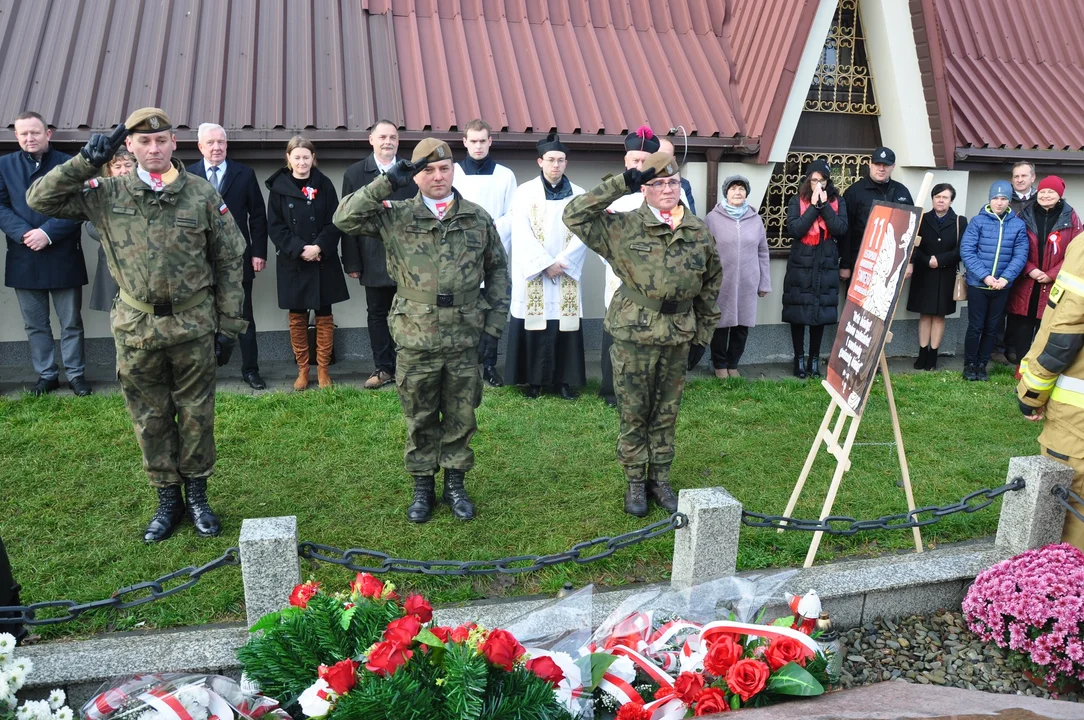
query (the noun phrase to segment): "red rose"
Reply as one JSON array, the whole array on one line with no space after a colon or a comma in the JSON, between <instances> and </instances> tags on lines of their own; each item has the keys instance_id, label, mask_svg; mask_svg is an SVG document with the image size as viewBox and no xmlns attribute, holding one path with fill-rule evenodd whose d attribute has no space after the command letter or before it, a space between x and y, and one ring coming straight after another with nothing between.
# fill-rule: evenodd
<instances>
[{"instance_id":1,"label":"red rose","mask_svg":"<svg viewBox=\"0 0 1084 720\"><path fill-rule=\"evenodd\" d=\"M422 623L430 622L433 616L433 609L429 602L421 595L410 595L406 600L404 604L404 609L407 614L415 616Z\"/></svg>"},{"instance_id":2,"label":"red rose","mask_svg":"<svg viewBox=\"0 0 1084 720\"><path fill-rule=\"evenodd\" d=\"M421 624L416 617L412 615L408 615L389 623L384 633L385 640L407 647L411 645L421 628Z\"/></svg>"},{"instance_id":3,"label":"red rose","mask_svg":"<svg viewBox=\"0 0 1084 720\"><path fill-rule=\"evenodd\" d=\"M356 672L360 664L351 659L341 661L330 667L320 665L318 671L318 677L325 680L332 691L339 695L347 694L356 684Z\"/></svg>"},{"instance_id":4,"label":"red rose","mask_svg":"<svg viewBox=\"0 0 1084 720\"><path fill-rule=\"evenodd\" d=\"M716 713L727 712L730 708L726 700L725 694L719 688L709 687L702 692L697 699L694 716L701 716Z\"/></svg>"},{"instance_id":5,"label":"red rose","mask_svg":"<svg viewBox=\"0 0 1084 720\"><path fill-rule=\"evenodd\" d=\"M702 674L691 672L682 672L675 681L674 686L674 695L690 707L703 690L705 686L705 680Z\"/></svg>"},{"instance_id":6,"label":"red rose","mask_svg":"<svg viewBox=\"0 0 1084 720\"><path fill-rule=\"evenodd\" d=\"M541 656L539 657L530 659L526 664L526 669L534 673L542 679L548 682L556 689L560 682L565 679L565 674L557 664L549 656Z\"/></svg>"},{"instance_id":7,"label":"red rose","mask_svg":"<svg viewBox=\"0 0 1084 720\"><path fill-rule=\"evenodd\" d=\"M478 626L472 622L458 626L451 631L451 640L456 643L463 643L467 642L470 632Z\"/></svg>"},{"instance_id":8,"label":"red rose","mask_svg":"<svg viewBox=\"0 0 1084 720\"><path fill-rule=\"evenodd\" d=\"M374 645L367 659L366 669L378 675L392 675L413 656L413 652L409 649L396 643L384 641Z\"/></svg>"},{"instance_id":9,"label":"red rose","mask_svg":"<svg viewBox=\"0 0 1084 720\"><path fill-rule=\"evenodd\" d=\"M717 637L708 647L708 651L704 658L704 668L706 672L716 677L724 677L731 666L735 664L741 657L743 653L743 647L737 643L732 635L726 634Z\"/></svg>"},{"instance_id":10,"label":"red rose","mask_svg":"<svg viewBox=\"0 0 1084 720\"><path fill-rule=\"evenodd\" d=\"M381 597L384 589L384 583L368 573L358 573L354 581L350 586L351 591L359 593L362 597L366 597L376 599Z\"/></svg>"},{"instance_id":11,"label":"red rose","mask_svg":"<svg viewBox=\"0 0 1084 720\"><path fill-rule=\"evenodd\" d=\"M631 702L621 706L616 716L616 720L650 720L651 714L641 705Z\"/></svg>"},{"instance_id":12,"label":"red rose","mask_svg":"<svg viewBox=\"0 0 1084 720\"><path fill-rule=\"evenodd\" d=\"M443 642L446 643L450 642L452 632L451 628L444 626L434 626L429 629L435 636Z\"/></svg>"},{"instance_id":13,"label":"red rose","mask_svg":"<svg viewBox=\"0 0 1084 720\"><path fill-rule=\"evenodd\" d=\"M729 689L740 696L741 700L745 702L763 690L770 674L770 670L767 664L759 660L751 659L742 659L735 663L728 671L725 678L726 683Z\"/></svg>"},{"instance_id":14,"label":"red rose","mask_svg":"<svg viewBox=\"0 0 1084 720\"><path fill-rule=\"evenodd\" d=\"M501 667L507 671L511 671L515 660L524 654L525 650L512 634L502 629L494 629L479 648L481 652L491 664Z\"/></svg>"},{"instance_id":15,"label":"red rose","mask_svg":"<svg viewBox=\"0 0 1084 720\"><path fill-rule=\"evenodd\" d=\"M770 667L774 671L793 661L804 667L808 659L811 655L811 651L794 638L784 636L772 640L764 652L764 658Z\"/></svg>"},{"instance_id":16,"label":"red rose","mask_svg":"<svg viewBox=\"0 0 1084 720\"><path fill-rule=\"evenodd\" d=\"M298 608L305 609L309 600L319 591L320 584L312 581L308 581L295 587L290 595L289 602L290 605Z\"/></svg>"}]
</instances>

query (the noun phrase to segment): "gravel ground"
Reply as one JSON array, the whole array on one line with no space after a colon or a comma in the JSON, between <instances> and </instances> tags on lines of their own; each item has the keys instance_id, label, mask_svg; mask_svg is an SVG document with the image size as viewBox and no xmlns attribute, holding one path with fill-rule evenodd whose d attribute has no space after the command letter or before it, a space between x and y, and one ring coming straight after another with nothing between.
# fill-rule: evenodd
<instances>
[{"instance_id":1,"label":"gravel ground","mask_svg":"<svg viewBox=\"0 0 1084 720\"><path fill-rule=\"evenodd\" d=\"M848 631L841 636L845 656L841 678L844 688L897 679L920 684L931 684L1006 694L1018 694L1084 703L1084 695L1077 693L1056 696L1035 685L1007 663L1007 652L981 640L968 631L961 613L943 611L933 616L915 616L894 620L880 618Z\"/></svg>"}]
</instances>

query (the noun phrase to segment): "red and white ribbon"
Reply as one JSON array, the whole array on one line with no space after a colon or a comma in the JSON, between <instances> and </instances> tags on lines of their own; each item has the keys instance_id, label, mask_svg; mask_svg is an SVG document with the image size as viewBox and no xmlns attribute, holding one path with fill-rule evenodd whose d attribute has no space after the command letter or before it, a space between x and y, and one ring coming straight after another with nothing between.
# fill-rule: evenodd
<instances>
[{"instance_id":1,"label":"red and white ribbon","mask_svg":"<svg viewBox=\"0 0 1084 720\"><path fill-rule=\"evenodd\" d=\"M94 698L93 702L89 704L85 712L88 720L103 720L118 709L119 709L129 696L119 688L112 688Z\"/></svg>"},{"instance_id":2,"label":"red and white ribbon","mask_svg":"<svg viewBox=\"0 0 1084 720\"><path fill-rule=\"evenodd\" d=\"M165 691L157 689L152 689L138 696L140 700L153 707L161 714L166 717L175 720L192 720L191 716L176 696Z\"/></svg>"},{"instance_id":3,"label":"red and white ribbon","mask_svg":"<svg viewBox=\"0 0 1084 720\"><path fill-rule=\"evenodd\" d=\"M704 637L714 632L721 632L734 635L736 641L740 641L741 636L761 637L770 641L784 637L796 640L808 650L811 657L819 651L818 643L808 635L801 632L787 627L762 625L729 621L716 621L704 626L700 634L701 645L706 645L703 641Z\"/></svg>"}]
</instances>

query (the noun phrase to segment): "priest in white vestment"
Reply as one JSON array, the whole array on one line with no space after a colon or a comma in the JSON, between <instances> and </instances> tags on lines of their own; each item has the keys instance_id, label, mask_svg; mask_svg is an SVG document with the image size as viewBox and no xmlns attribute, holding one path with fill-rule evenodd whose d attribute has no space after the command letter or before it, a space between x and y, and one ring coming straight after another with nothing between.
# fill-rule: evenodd
<instances>
[{"instance_id":1,"label":"priest in white vestment","mask_svg":"<svg viewBox=\"0 0 1084 720\"><path fill-rule=\"evenodd\" d=\"M489 154L492 144L491 127L483 119L474 119L467 123L464 129L463 143L468 155L462 161L454 164L453 186L466 199L481 206L492 217L507 256L510 250L510 212L512 200L517 187L516 177L510 168L496 163ZM481 358L483 379L492 387L501 387L504 383L496 369L497 349L495 345L487 356Z\"/></svg>"},{"instance_id":2,"label":"priest in white vestment","mask_svg":"<svg viewBox=\"0 0 1084 720\"><path fill-rule=\"evenodd\" d=\"M518 187L512 204L510 270L512 319L507 339L505 378L509 384L525 385L527 397L536 398L547 389L571 401L586 382L583 335L581 326L582 308L581 276L587 249L581 241L567 229L562 220L563 210L572 197L584 193L583 189L571 183L566 176L567 150L554 132L538 143L540 175Z\"/></svg>"}]
</instances>

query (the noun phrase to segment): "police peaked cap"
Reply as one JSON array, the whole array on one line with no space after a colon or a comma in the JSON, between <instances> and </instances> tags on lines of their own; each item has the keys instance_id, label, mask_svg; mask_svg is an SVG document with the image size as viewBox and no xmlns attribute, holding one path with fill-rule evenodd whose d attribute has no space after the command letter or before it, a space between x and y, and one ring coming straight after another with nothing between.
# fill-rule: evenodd
<instances>
[{"instance_id":1,"label":"police peaked cap","mask_svg":"<svg viewBox=\"0 0 1084 720\"><path fill-rule=\"evenodd\" d=\"M416 163L423 159L433 162L438 162L442 160L452 160L452 153L449 145L445 141L430 137L422 139L414 149L410 162Z\"/></svg>"},{"instance_id":2,"label":"police peaked cap","mask_svg":"<svg viewBox=\"0 0 1084 720\"><path fill-rule=\"evenodd\" d=\"M146 107L135 111L125 120L125 126L129 133L151 134L173 129L170 118L163 109L152 107Z\"/></svg>"},{"instance_id":3,"label":"police peaked cap","mask_svg":"<svg viewBox=\"0 0 1084 720\"><path fill-rule=\"evenodd\" d=\"M536 145L537 152L540 158L550 151L557 151L568 155L568 149L560 140L556 132L550 132L545 139L539 141Z\"/></svg>"}]
</instances>

